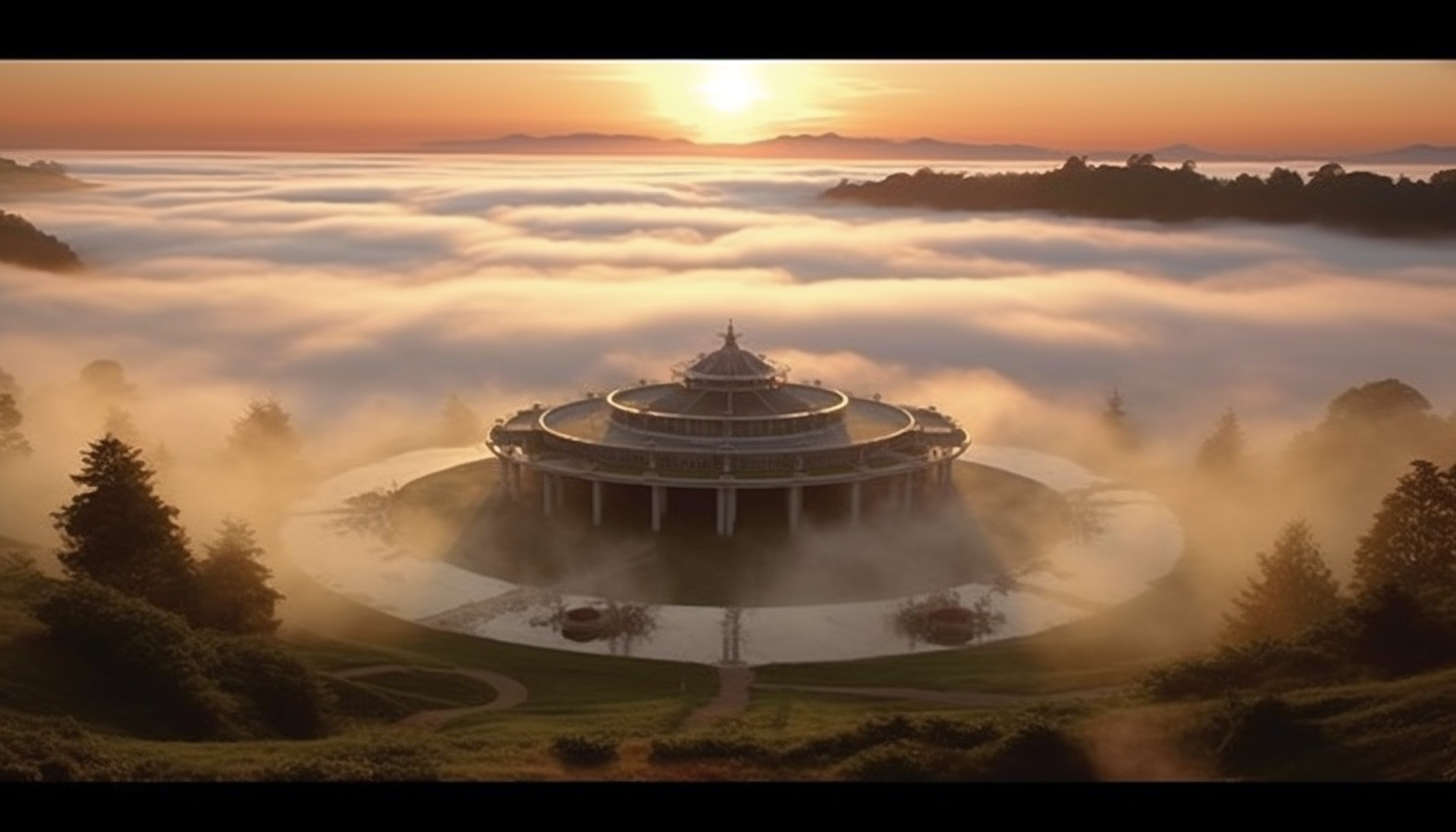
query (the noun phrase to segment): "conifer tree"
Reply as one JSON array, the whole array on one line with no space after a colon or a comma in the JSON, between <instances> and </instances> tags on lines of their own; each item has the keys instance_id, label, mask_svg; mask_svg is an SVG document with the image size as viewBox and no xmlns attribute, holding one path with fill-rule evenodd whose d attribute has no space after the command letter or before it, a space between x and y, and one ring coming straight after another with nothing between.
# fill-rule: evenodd
<instances>
[{"instance_id":1,"label":"conifer tree","mask_svg":"<svg viewBox=\"0 0 1456 832\"><path fill-rule=\"evenodd\" d=\"M1233 602L1235 613L1225 616L1227 640L1236 642L1267 638L1274 639L1291 636L1337 613L1340 605L1338 586L1324 560L1307 522L1299 520L1285 526L1276 541L1272 552L1258 554L1259 573Z\"/></svg>"},{"instance_id":2,"label":"conifer tree","mask_svg":"<svg viewBox=\"0 0 1456 832\"><path fill-rule=\"evenodd\" d=\"M1449 599L1456 595L1456 464L1444 471L1425 459L1412 462L1412 470L1400 478L1395 489L1386 496L1370 530L1361 538L1355 554L1355 580L1357 591L1364 597L1387 583L1419 597L1439 593Z\"/></svg>"},{"instance_id":3,"label":"conifer tree","mask_svg":"<svg viewBox=\"0 0 1456 832\"><path fill-rule=\"evenodd\" d=\"M0 462L9 457L27 456L31 451L31 447L23 435L18 429L24 418L15 402L15 398L11 392L0 392Z\"/></svg>"},{"instance_id":4,"label":"conifer tree","mask_svg":"<svg viewBox=\"0 0 1456 832\"><path fill-rule=\"evenodd\" d=\"M63 544L58 556L68 576L89 578L170 611L187 614L192 611L195 588L195 566L184 532L175 520L178 510L162 501L153 491L153 475L136 449L110 434L92 443L83 454L84 470L70 479L83 489L65 506L52 515Z\"/></svg>"},{"instance_id":5,"label":"conifer tree","mask_svg":"<svg viewBox=\"0 0 1456 832\"><path fill-rule=\"evenodd\" d=\"M291 417L274 398L251 401L245 415L236 421L229 442L229 454L233 459L264 467L282 466L287 467L297 466L301 443L291 424Z\"/></svg>"},{"instance_id":6,"label":"conifer tree","mask_svg":"<svg viewBox=\"0 0 1456 832\"><path fill-rule=\"evenodd\" d=\"M217 539L206 547L207 555L199 567L199 605L197 619L201 624L229 633L266 635L274 632L281 622L274 616L276 603L284 597L269 586L270 572L260 561L264 553L256 544L253 530L244 522L230 518L225 520Z\"/></svg>"},{"instance_id":7,"label":"conifer tree","mask_svg":"<svg viewBox=\"0 0 1456 832\"><path fill-rule=\"evenodd\" d=\"M1202 444L1197 455L1197 464L1201 470L1216 474L1227 474L1235 472L1241 466L1244 452L1244 437L1242 428L1234 411L1230 408L1225 410L1214 430Z\"/></svg>"}]
</instances>

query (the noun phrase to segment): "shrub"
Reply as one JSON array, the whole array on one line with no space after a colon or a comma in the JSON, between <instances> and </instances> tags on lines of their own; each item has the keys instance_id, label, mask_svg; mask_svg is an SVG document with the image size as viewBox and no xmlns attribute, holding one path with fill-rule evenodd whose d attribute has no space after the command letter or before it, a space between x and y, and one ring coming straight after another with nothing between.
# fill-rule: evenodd
<instances>
[{"instance_id":1,"label":"shrub","mask_svg":"<svg viewBox=\"0 0 1456 832\"><path fill-rule=\"evenodd\" d=\"M566 767L593 767L606 765L618 759L618 749L616 740L604 737L590 737L582 735L565 735L557 738L551 745L551 754Z\"/></svg>"},{"instance_id":2,"label":"shrub","mask_svg":"<svg viewBox=\"0 0 1456 832\"><path fill-rule=\"evenodd\" d=\"M1355 657L1386 673L1397 675L1420 672L1456 660L1456 624L1442 614L1438 606L1391 584L1384 584L1359 599L1348 611L1349 651Z\"/></svg>"},{"instance_id":3,"label":"shrub","mask_svg":"<svg viewBox=\"0 0 1456 832\"><path fill-rule=\"evenodd\" d=\"M327 713L332 704L332 698L317 674L299 660L271 642L260 638L219 638L215 644L220 661L219 679L224 688L243 697L252 705L252 709L267 727L281 736L294 739L316 738L329 733Z\"/></svg>"},{"instance_id":4,"label":"shrub","mask_svg":"<svg viewBox=\"0 0 1456 832\"><path fill-rule=\"evenodd\" d=\"M1223 737L1217 750L1220 765L1229 773L1262 772L1291 757L1316 749L1320 743L1320 736L1315 730L1299 721L1291 708L1283 699L1266 695L1250 703L1240 699L1231 699L1218 719L1223 729Z\"/></svg>"},{"instance_id":5,"label":"shrub","mask_svg":"<svg viewBox=\"0 0 1456 832\"><path fill-rule=\"evenodd\" d=\"M843 768L844 776L852 780L878 782L928 782L934 779L939 767L923 747L905 740L899 740L872 748L853 757Z\"/></svg>"},{"instance_id":6,"label":"shrub","mask_svg":"<svg viewBox=\"0 0 1456 832\"><path fill-rule=\"evenodd\" d=\"M264 768L258 775L265 780L298 782L337 781L406 782L431 781L441 779L438 767L424 743L385 739L376 739L341 747L334 747L315 757L289 760Z\"/></svg>"},{"instance_id":7,"label":"shrub","mask_svg":"<svg viewBox=\"0 0 1456 832\"><path fill-rule=\"evenodd\" d=\"M853 756L867 749L890 742L915 739L919 733L917 726L904 716L897 715L892 717L873 717L851 730L805 741L785 751L781 756L786 763L802 763L814 760L842 760Z\"/></svg>"},{"instance_id":8,"label":"shrub","mask_svg":"<svg viewBox=\"0 0 1456 832\"><path fill-rule=\"evenodd\" d=\"M122 781L131 779L128 767L101 748L95 737L71 720L67 719L49 724L14 727L0 727L0 782Z\"/></svg>"},{"instance_id":9,"label":"shrub","mask_svg":"<svg viewBox=\"0 0 1456 832\"><path fill-rule=\"evenodd\" d=\"M918 722L917 735L922 742L936 747L963 750L979 747L995 739L1000 734L991 724L984 722L971 723L940 717L933 717Z\"/></svg>"},{"instance_id":10,"label":"shrub","mask_svg":"<svg viewBox=\"0 0 1456 832\"><path fill-rule=\"evenodd\" d=\"M652 740L648 760L655 763L664 763L711 760L737 760L749 762L763 761L772 757L772 752L757 740L742 738L716 737L690 737Z\"/></svg>"},{"instance_id":11,"label":"shrub","mask_svg":"<svg viewBox=\"0 0 1456 832\"><path fill-rule=\"evenodd\" d=\"M52 636L112 668L119 686L137 691L163 712L173 728L189 738L215 738L233 735L233 704L213 680L219 668L219 658L210 640L193 632L184 619L112 588L84 579L78 579L62 584L36 604L35 616L49 627Z\"/></svg>"},{"instance_id":12,"label":"shrub","mask_svg":"<svg viewBox=\"0 0 1456 832\"><path fill-rule=\"evenodd\" d=\"M1002 738L992 749L987 762L986 778L993 780L1026 781L1085 781L1094 779L1094 771L1085 753L1058 727L1039 721L1019 725Z\"/></svg>"},{"instance_id":13,"label":"shrub","mask_svg":"<svg viewBox=\"0 0 1456 832\"><path fill-rule=\"evenodd\" d=\"M1225 645L1211 653L1196 656L1154 668L1140 680L1140 688L1145 695L1161 700L1208 697L1236 691L1283 685L1300 685L1318 682L1330 682L1356 675L1357 670L1348 659L1339 620L1334 620L1306 633L1300 639L1264 640Z\"/></svg>"}]
</instances>

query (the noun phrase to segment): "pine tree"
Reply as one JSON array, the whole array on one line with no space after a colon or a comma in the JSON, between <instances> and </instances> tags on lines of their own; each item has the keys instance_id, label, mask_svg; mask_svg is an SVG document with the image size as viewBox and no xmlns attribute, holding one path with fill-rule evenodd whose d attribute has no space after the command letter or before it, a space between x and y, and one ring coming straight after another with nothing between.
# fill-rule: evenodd
<instances>
[{"instance_id":1,"label":"pine tree","mask_svg":"<svg viewBox=\"0 0 1456 832\"><path fill-rule=\"evenodd\" d=\"M1395 489L1386 496L1370 530L1360 540L1355 555L1355 581L1357 590L1363 597L1387 583L1418 597L1440 592L1449 598L1456 593L1456 464L1444 472L1427 460L1415 460L1410 472L1400 478Z\"/></svg>"},{"instance_id":2,"label":"pine tree","mask_svg":"<svg viewBox=\"0 0 1456 832\"><path fill-rule=\"evenodd\" d=\"M1258 555L1259 573L1233 602L1235 613L1225 616L1227 640L1236 642L1267 638L1274 639L1291 636L1330 617L1338 611L1340 603L1338 586L1325 562L1306 521L1300 520L1286 525L1277 539L1272 553Z\"/></svg>"},{"instance_id":3,"label":"pine tree","mask_svg":"<svg viewBox=\"0 0 1456 832\"><path fill-rule=\"evenodd\" d=\"M15 398L11 392L0 392L0 462L9 457L29 456L32 448L18 429L24 418L15 403Z\"/></svg>"},{"instance_id":4,"label":"pine tree","mask_svg":"<svg viewBox=\"0 0 1456 832\"><path fill-rule=\"evenodd\" d=\"M1234 411L1230 408L1225 410L1214 430L1200 447L1197 457L1197 465L1201 470L1216 474L1228 474L1237 471L1242 464L1244 451L1244 437L1242 428Z\"/></svg>"},{"instance_id":5,"label":"pine tree","mask_svg":"<svg viewBox=\"0 0 1456 832\"><path fill-rule=\"evenodd\" d=\"M170 611L186 614L192 611L195 588L195 565L183 531L175 519L179 511L158 498L152 486L153 472L142 462L139 451L110 434L92 443L83 455L84 469L70 478L83 490L52 516L63 543L59 558L69 576L89 578Z\"/></svg>"},{"instance_id":6,"label":"pine tree","mask_svg":"<svg viewBox=\"0 0 1456 832\"><path fill-rule=\"evenodd\" d=\"M252 529L244 522L229 518L224 523L216 541L207 546L207 557L199 567L199 604L197 620L204 625L233 634L272 634L281 623L274 616L276 603L284 597L269 586L270 572L260 561L264 553L256 544Z\"/></svg>"},{"instance_id":7,"label":"pine tree","mask_svg":"<svg viewBox=\"0 0 1456 832\"><path fill-rule=\"evenodd\" d=\"M234 458L265 466L283 463L294 464L297 460L301 444L291 424L291 417L274 398L251 401L247 413L235 422L233 431L229 439L229 452Z\"/></svg>"}]
</instances>

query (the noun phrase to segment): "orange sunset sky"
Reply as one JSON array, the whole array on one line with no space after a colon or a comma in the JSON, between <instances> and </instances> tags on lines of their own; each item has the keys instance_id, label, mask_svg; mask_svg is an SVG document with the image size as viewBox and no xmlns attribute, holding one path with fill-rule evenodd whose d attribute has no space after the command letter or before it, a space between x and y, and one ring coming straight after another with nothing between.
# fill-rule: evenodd
<instances>
[{"instance_id":1,"label":"orange sunset sky","mask_svg":"<svg viewBox=\"0 0 1456 832\"><path fill-rule=\"evenodd\" d=\"M508 134L621 133L710 142L745 142L787 133L823 133L899 139L926 137L976 143L1023 143L1063 150L1148 149L1184 141L1212 151L1346 153L1380 150L1415 143L1456 146L1456 61L1030 61L988 62L748 61L742 62L593 61L589 62L371 61L23 61L0 63L0 147L8 149L75 149L409 151L428 141L489 138Z\"/></svg>"}]
</instances>

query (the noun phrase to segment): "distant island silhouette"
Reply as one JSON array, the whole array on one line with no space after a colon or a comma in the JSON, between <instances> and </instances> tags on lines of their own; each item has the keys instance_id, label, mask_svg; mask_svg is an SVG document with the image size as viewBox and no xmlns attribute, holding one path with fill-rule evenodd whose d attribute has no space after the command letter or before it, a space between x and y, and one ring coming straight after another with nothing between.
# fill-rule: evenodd
<instances>
[{"instance_id":1,"label":"distant island silhouette","mask_svg":"<svg viewBox=\"0 0 1456 832\"><path fill-rule=\"evenodd\" d=\"M1178 222L1205 219L1230 219L1277 223L1313 223L1338 229L1385 236L1456 236L1456 169L1441 170L1426 180L1396 179L1365 171L1346 172L1338 163L1326 163L1306 180L1297 172L1276 166L1266 178L1245 174L1229 180L1201 175L1191 160L1175 168L1157 166L1153 154L1134 154L1125 165L1091 165L1085 157L1071 157L1058 169L1041 173L1004 173L971 175L920 169L913 174L897 173L878 181L856 183L845 181L821 194L821 199L883 207L910 207L967 211L1045 211L1080 217Z\"/></svg>"},{"instance_id":2,"label":"distant island silhouette","mask_svg":"<svg viewBox=\"0 0 1456 832\"><path fill-rule=\"evenodd\" d=\"M587 133L537 136L519 134L490 138L449 139L426 142L413 149L425 152L540 155L661 155L723 157L939 161L1056 161L1075 155L1068 149L1053 149L1023 144L979 144L948 141L926 137L907 140L845 136L835 133L783 135L768 139L740 144L695 142L681 138L666 139L640 135ZM1342 155L1339 161L1349 164L1389 164L1456 165L1456 146L1413 145L1371 153ZM1149 150L1155 157L1204 162L1281 162L1330 160L1326 153L1240 154L1214 152L1183 143ZM1074 154L1099 161L1116 161L1130 157L1132 150L1103 149Z\"/></svg>"},{"instance_id":3,"label":"distant island silhouette","mask_svg":"<svg viewBox=\"0 0 1456 832\"><path fill-rule=\"evenodd\" d=\"M57 238L40 230L22 216L0 210L0 262L12 264L27 268L52 272L67 272L79 270L85 265L69 246ZM11 159L0 157L0 198L89 188L95 185L71 177L64 166L56 162L41 160L23 164Z\"/></svg>"},{"instance_id":4,"label":"distant island silhouette","mask_svg":"<svg viewBox=\"0 0 1456 832\"><path fill-rule=\"evenodd\" d=\"M53 272L67 272L82 269L84 264L70 247L55 237L40 230L21 216L0 210L0 261L28 268Z\"/></svg>"},{"instance_id":5,"label":"distant island silhouette","mask_svg":"<svg viewBox=\"0 0 1456 832\"><path fill-rule=\"evenodd\" d=\"M94 187L94 185L71 177L64 166L56 162L40 160L25 165L11 159L0 157L0 196L30 193L41 193Z\"/></svg>"}]
</instances>

